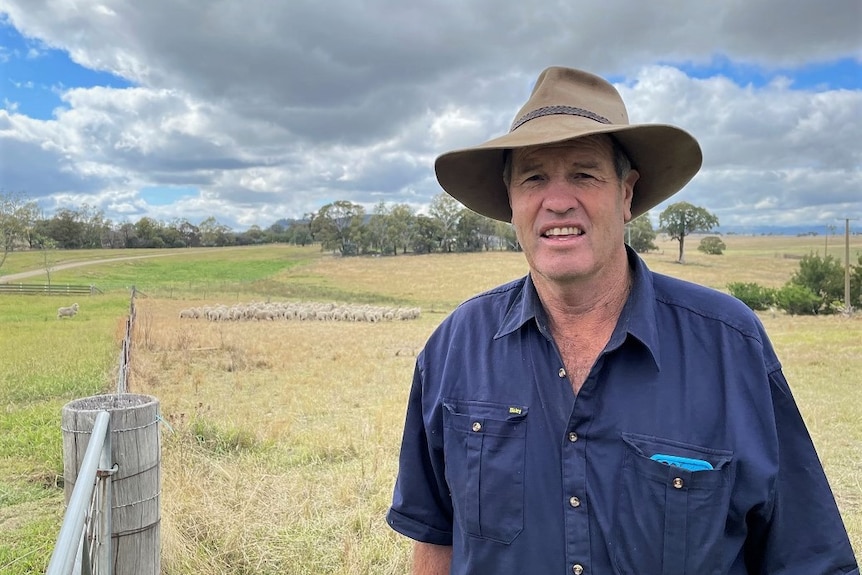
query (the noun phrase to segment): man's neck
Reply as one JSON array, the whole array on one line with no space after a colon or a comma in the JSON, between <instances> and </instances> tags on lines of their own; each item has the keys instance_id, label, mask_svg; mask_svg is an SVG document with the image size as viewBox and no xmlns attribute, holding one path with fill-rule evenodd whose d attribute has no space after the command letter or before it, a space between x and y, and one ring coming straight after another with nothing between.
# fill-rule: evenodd
<instances>
[{"instance_id":1,"label":"man's neck","mask_svg":"<svg viewBox=\"0 0 862 575\"><path fill-rule=\"evenodd\" d=\"M546 281L542 278L533 276L533 281L540 299L548 315L552 330L568 331L565 326L577 326L581 329L589 330L593 327L608 325L615 325L626 303L632 283L632 274L626 258L620 268L600 279L586 279L582 282L574 282L562 285Z\"/></svg>"},{"instance_id":2,"label":"man's neck","mask_svg":"<svg viewBox=\"0 0 862 575\"><path fill-rule=\"evenodd\" d=\"M575 395L577 395L588 376L596 360L609 341L628 298L633 280L627 261L619 272L599 282L585 283L579 286L562 286L534 279L534 284L548 317L550 331L559 351Z\"/></svg>"}]
</instances>

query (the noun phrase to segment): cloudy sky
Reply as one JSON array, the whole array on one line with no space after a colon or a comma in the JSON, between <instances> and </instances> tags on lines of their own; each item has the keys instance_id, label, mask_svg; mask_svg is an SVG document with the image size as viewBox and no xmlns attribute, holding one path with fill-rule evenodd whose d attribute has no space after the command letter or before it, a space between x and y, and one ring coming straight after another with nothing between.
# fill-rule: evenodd
<instances>
[{"instance_id":1,"label":"cloudy sky","mask_svg":"<svg viewBox=\"0 0 862 575\"><path fill-rule=\"evenodd\" d=\"M195 224L210 216L238 231L311 212L332 201L347 200L372 209L378 202L407 203L420 212L440 190L433 175L433 158L450 149L469 146L506 132L540 71L551 64L583 68L609 78L623 94L632 122L673 123L693 133L703 145L704 169L673 201L688 200L717 214L723 226L808 226L820 230L844 217L862 218L862 3L856 0L725 0L719 3L684 0L574 0L514 2L482 0L395 1L389 0L0 0L0 191L25 193L49 214L59 208L95 207L115 222L185 218Z\"/></svg>"}]
</instances>

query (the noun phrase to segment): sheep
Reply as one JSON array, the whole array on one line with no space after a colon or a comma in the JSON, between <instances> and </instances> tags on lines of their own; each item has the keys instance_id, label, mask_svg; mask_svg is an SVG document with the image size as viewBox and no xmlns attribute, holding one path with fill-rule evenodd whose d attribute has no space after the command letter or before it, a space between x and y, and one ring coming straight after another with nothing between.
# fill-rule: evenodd
<instances>
[{"instance_id":1,"label":"sheep","mask_svg":"<svg viewBox=\"0 0 862 575\"><path fill-rule=\"evenodd\" d=\"M362 321L375 322L417 319L422 311L418 307L404 308L379 307L370 305L353 306L329 303L295 302L253 302L248 304L235 304L231 307L221 304L213 307L191 308L181 310L178 314L180 318L205 318L211 321L240 321L244 320L271 321L278 319L290 320L347 321Z\"/></svg>"},{"instance_id":2,"label":"sheep","mask_svg":"<svg viewBox=\"0 0 862 575\"><path fill-rule=\"evenodd\" d=\"M57 318L60 319L66 317L71 317L75 316L78 311L79 307L78 303L74 303L72 306L66 307L62 307L58 308Z\"/></svg>"}]
</instances>

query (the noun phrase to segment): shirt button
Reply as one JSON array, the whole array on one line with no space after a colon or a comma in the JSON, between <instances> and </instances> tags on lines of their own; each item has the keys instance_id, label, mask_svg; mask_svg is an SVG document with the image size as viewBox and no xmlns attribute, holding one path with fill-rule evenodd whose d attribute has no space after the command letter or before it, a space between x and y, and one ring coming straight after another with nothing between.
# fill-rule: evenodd
<instances>
[{"instance_id":1,"label":"shirt button","mask_svg":"<svg viewBox=\"0 0 862 575\"><path fill-rule=\"evenodd\" d=\"M561 367L558 373L560 378L564 378L566 375L566 369Z\"/></svg>"},{"instance_id":2,"label":"shirt button","mask_svg":"<svg viewBox=\"0 0 862 575\"><path fill-rule=\"evenodd\" d=\"M577 441L578 440L578 436L577 433L574 432L570 432L568 435L568 440L573 443Z\"/></svg>"},{"instance_id":3,"label":"shirt button","mask_svg":"<svg viewBox=\"0 0 862 575\"><path fill-rule=\"evenodd\" d=\"M672 483L673 487L677 489L681 489L684 485L684 483L682 479L678 477L673 479Z\"/></svg>"},{"instance_id":4,"label":"shirt button","mask_svg":"<svg viewBox=\"0 0 862 575\"><path fill-rule=\"evenodd\" d=\"M578 564L574 564L572 567L572 571L574 575L582 575L584 571L584 569L582 565Z\"/></svg>"},{"instance_id":5,"label":"shirt button","mask_svg":"<svg viewBox=\"0 0 862 575\"><path fill-rule=\"evenodd\" d=\"M580 506L580 501L578 497L572 496L569 501L571 507L576 508Z\"/></svg>"},{"instance_id":6,"label":"shirt button","mask_svg":"<svg viewBox=\"0 0 862 575\"><path fill-rule=\"evenodd\" d=\"M478 432L481 431L482 427L481 423L479 422L474 422L472 425L472 429L474 432Z\"/></svg>"}]
</instances>

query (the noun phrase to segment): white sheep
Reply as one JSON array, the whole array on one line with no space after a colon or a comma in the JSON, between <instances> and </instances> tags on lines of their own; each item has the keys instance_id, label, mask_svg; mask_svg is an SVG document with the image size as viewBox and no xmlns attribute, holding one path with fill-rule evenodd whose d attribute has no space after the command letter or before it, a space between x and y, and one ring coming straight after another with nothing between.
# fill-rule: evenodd
<instances>
[{"instance_id":1,"label":"white sheep","mask_svg":"<svg viewBox=\"0 0 862 575\"><path fill-rule=\"evenodd\" d=\"M403 308L381 307L369 305L349 305L329 303L299 302L252 302L248 304L235 304L230 307L220 304L214 307L208 306L184 309L179 312L179 318L205 318L211 321L229 321L256 320L272 321L278 319L292 320L345 321L363 321L374 322L415 319L420 316L421 311L419 307Z\"/></svg>"},{"instance_id":2,"label":"white sheep","mask_svg":"<svg viewBox=\"0 0 862 575\"><path fill-rule=\"evenodd\" d=\"M62 307L58 308L57 318L71 317L75 316L78 311L79 307L78 303L74 303L72 306L66 307Z\"/></svg>"}]
</instances>

